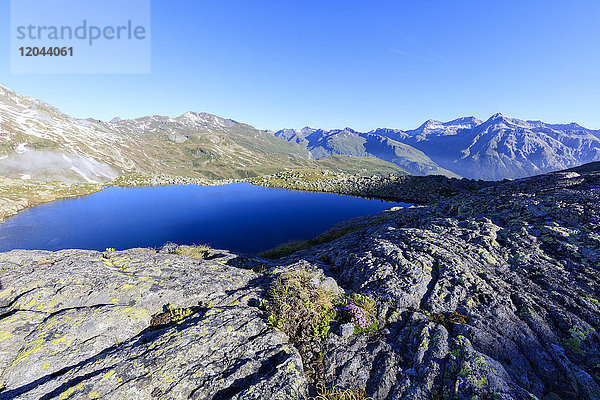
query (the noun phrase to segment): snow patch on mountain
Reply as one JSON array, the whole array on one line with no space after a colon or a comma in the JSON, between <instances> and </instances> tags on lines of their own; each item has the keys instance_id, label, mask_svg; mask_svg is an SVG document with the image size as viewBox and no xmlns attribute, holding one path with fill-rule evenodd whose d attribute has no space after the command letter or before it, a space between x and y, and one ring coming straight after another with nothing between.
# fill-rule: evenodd
<instances>
[{"instance_id":1,"label":"snow patch on mountain","mask_svg":"<svg viewBox=\"0 0 600 400\"><path fill-rule=\"evenodd\" d=\"M17 147L15 151L17 154L21 154L31 150L26 147L27 145L27 143L20 143Z\"/></svg>"}]
</instances>

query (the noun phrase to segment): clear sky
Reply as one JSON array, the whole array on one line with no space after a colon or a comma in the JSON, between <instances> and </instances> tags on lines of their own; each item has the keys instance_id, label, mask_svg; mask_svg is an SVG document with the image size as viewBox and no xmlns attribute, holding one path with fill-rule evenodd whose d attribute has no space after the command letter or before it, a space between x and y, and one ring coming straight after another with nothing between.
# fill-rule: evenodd
<instances>
[{"instance_id":1,"label":"clear sky","mask_svg":"<svg viewBox=\"0 0 600 400\"><path fill-rule=\"evenodd\" d=\"M253 125L261 129L299 128L307 125L324 129L350 127L363 131L383 126L411 130L427 119L447 120L472 115L485 120L498 111L510 117L558 122L574 122L600 130L600 1L475 0L431 1L378 0L362 1L254 1L250 0L206 1L152 0L152 73L136 75L11 75L9 51L9 1L0 2L0 62L0 83L20 93L39 98L74 116L108 120L115 116L129 118L152 114L176 116L188 111L205 111Z\"/></svg>"}]
</instances>

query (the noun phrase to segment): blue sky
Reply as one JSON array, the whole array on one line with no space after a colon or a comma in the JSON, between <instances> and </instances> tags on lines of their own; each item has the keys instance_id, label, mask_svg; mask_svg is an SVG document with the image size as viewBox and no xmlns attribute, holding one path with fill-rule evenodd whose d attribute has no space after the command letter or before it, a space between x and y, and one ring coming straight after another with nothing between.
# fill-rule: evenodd
<instances>
[{"instance_id":1,"label":"blue sky","mask_svg":"<svg viewBox=\"0 0 600 400\"><path fill-rule=\"evenodd\" d=\"M429 118L444 120L471 115L485 119L497 112L521 119L539 119L549 122L576 122L594 129L600 129L600 4L597 0L573 1L385 1L178 1L154 0L152 4L152 62L150 74L62 75L14 75L10 74L9 35L9 1L0 2L0 32L7 36L0 41L0 82L19 93L41 99L76 117L92 117L107 120L115 116L128 118L152 114L176 116L186 111L205 111L251 124L261 129L299 128L306 125L329 129L349 126L359 130L369 130L377 127L414 128Z\"/></svg>"}]
</instances>

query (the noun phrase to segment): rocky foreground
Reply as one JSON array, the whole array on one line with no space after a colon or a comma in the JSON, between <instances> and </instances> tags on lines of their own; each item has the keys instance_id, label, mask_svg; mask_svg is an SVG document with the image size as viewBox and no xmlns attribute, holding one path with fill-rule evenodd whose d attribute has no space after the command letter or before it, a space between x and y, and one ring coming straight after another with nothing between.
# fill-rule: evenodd
<instances>
[{"instance_id":1,"label":"rocky foreground","mask_svg":"<svg viewBox=\"0 0 600 400\"><path fill-rule=\"evenodd\" d=\"M103 252L72 250L58 252L18 251L0 254L0 398L5 399L301 399L332 387L363 389L372 399L600 399L600 171L566 172L501 183L428 205L347 221L336 228L363 227L345 236L278 260L248 258L217 250L183 252L170 245L157 252L146 249ZM374 328L361 333L332 318L328 327L296 323L297 331L289 332L291 322L268 313L275 300L273 287L299 271L311 277L305 289L374 299Z\"/></svg>"}]
</instances>

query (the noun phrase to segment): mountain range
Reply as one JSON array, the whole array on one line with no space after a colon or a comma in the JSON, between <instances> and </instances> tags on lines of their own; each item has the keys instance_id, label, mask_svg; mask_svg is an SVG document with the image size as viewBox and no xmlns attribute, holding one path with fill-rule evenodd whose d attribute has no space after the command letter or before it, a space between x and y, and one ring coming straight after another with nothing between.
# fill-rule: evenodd
<instances>
[{"instance_id":1,"label":"mountain range","mask_svg":"<svg viewBox=\"0 0 600 400\"><path fill-rule=\"evenodd\" d=\"M108 122L92 119L76 119L39 100L22 96L0 85L0 174L14 178L44 180L53 179L75 182L103 182L119 176L134 173L198 177L211 179L244 178L274 173L283 170L321 169L360 174L396 174L439 175L489 180L514 179L573 167L600 159L600 131L590 130L574 123L563 125L549 124L539 121L524 121L497 114L484 122L472 116L447 122L430 120L414 130L380 128L367 132L359 132L349 128L326 131L307 127L299 130L261 131L247 124L205 113L188 112L176 118L155 115L126 120L116 118Z\"/></svg>"},{"instance_id":2,"label":"mountain range","mask_svg":"<svg viewBox=\"0 0 600 400\"><path fill-rule=\"evenodd\" d=\"M563 169L600 160L600 131L587 129L575 123L563 125L545 123L541 121L524 121L495 114L485 122L471 116L447 122L429 120L416 129L404 131L395 129L380 128L364 133L350 129L326 131L308 128L297 130L286 129L273 133L278 137L305 146L316 159L336 154L346 154L360 156L373 156L396 164L415 174L424 175L449 171L453 174L472 179L496 180L520 178Z\"/></svg>"},{"instance_id":3,"label":"mountain range","mask_svg":"<svg viewBox=\"0 0 600 400\"><path fill-rule=\"evenodd\" d=\"M269 174L284 170L305 169L322 169L365 174L369 172L407 174L404 170L392 163L373 158L328 157L317 161L306 148L298 144L288 142L246 124L204 113L188 112L176 118L155 115L128 120L115 119L105 122L94 119L80 119L74 118L39 100L22 96L0 85L0 174L13 178L40 180L58 179L64 181L98 183L123 175L135 173L148 174L161 174L213 179L244 178Z\"/></svg>"}]
</instances>

